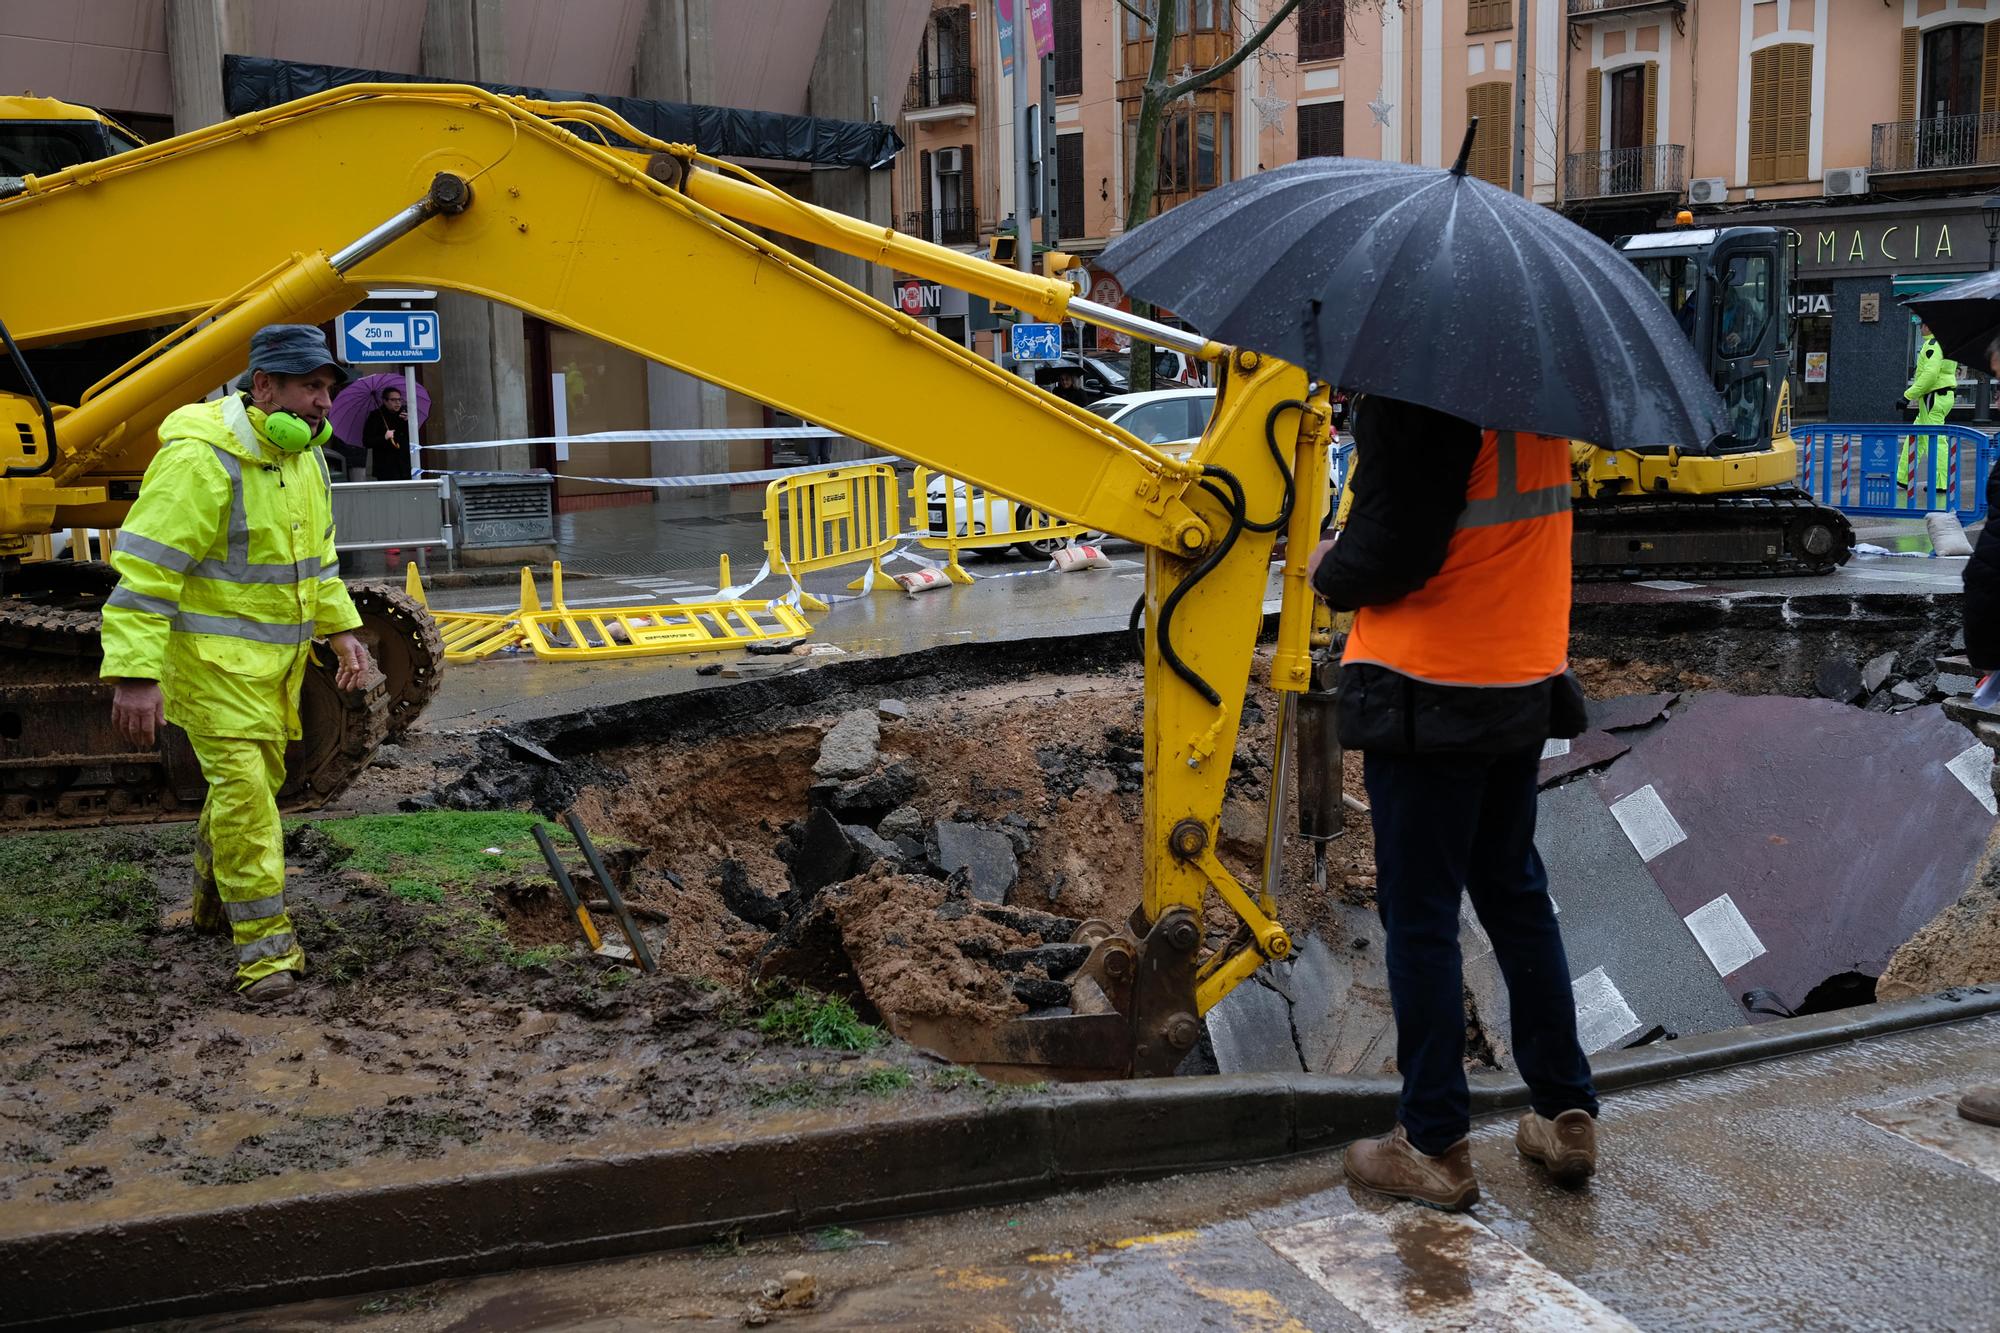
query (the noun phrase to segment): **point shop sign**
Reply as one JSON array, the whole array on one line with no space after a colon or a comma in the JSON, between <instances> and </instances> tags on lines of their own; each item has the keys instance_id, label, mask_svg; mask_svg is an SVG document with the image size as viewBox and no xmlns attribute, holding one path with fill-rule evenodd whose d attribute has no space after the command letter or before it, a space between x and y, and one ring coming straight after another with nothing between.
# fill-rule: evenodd
<instances>
[{"instance_id":1,"label":"point shop sign","mask_svg":"<svg viewBox=\"0 0 2000 1333\"><path fill-rule=\"evenodd\" d=\"M900 312L915 318L929 318L938 316L943 310L943 288L940 284L914 279L898 281L895 287L895 303Z\"/></svg>"}]
</instances>

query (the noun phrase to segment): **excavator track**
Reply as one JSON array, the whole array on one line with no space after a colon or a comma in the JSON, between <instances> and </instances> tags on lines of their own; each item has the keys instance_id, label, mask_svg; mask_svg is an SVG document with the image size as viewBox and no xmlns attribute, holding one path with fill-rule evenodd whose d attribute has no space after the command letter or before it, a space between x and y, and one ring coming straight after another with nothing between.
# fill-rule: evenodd
<instances>
[{"instance_id":1,"label":"excavator track","mask_svg":"<svg viewBox=\"0 0 2000 1333\"><path fill-rule=\"evenodd\" d=\"M1801 576L1830 573L1849 559L1856 539L1848 517L1790 486L1736 495L1708 497L1669 496L1578 501L1572 506L1575 520L1574 573L1579 581L1629 581L1643 579L1700 579Z\"/></svg>"},{"instance_id":2,"label":"excavator track","mask_svg":"<svg viewBox=\"0 0 2000 1333\"><path fill-rule=\"evenodd\" d=\"M99 607L116 582L106 565L57 561L26 566L8 580L13 597L0 605L0 800L0 828L46 828L191 819L197 815L206 789L191 748L178 727L166 726L156 750L135 753L110 727L110 687L96 678L101 655ZM333 687L335 664L324 647L316 647L301 690L302 739L290 745L280 807L289 812L318 808L351 785L383 741L409 725L437 688L443 655L435 627L419 605L399 592L365 587L352 589L365 623L360 632L384 669L384 679L365 691L342 692Z\"/></svg>"}]
</instances>

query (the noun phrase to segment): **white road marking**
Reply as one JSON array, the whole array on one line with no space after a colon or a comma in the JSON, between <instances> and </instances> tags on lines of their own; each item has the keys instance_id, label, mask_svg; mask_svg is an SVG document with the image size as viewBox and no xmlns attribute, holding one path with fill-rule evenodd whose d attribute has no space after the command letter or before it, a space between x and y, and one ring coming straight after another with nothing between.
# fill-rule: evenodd
<instances>
[{"instance_id":1,"label":"white road marking","mask_svg":"<svg viewBox=\"0 0 2000 1333\"><path fill-rule=\"evenodd\" d=\"M1921 1147L1966 1165L1994 1180L2000 1181L2000 1129L1965 1120L1957 1114L1955 1093L1855 1112L1861 1119Z\"/></svg>"},{"instance_id":2,"label":"white road marking","mask_svg":"<svg viewBox=\"0 0 2000 1333\"><path fill-rule=\"evenodd\" d=\"M1432 1330L1589 1331L1635 1333L1635 1325L1471 1218L1404 1204L1380 1213L1356 1213L1316 1219L1263 1234L1264 1240L1371 1328L1389 1333L1428 1333Z\"/></svg>"},{"instance_id":3,"label":"white road marking","mask_svg":"<svg viewBox=\"0 0 2000 1333\"><path fill-rule=\"evenodd\" d=\"M1551 738L1546 740L1540 756L1542 760L1567 756L1571 750L1571 740L1559 738Z\"/></svg>"},{"instance_id":4,"label":"white road marking","mask_svg":"<svg viewBox=\"0 0 2000 1333\"><path fill-rule=\"evenodd\" d=\"M1732 897L1726 892L1689 915L1683 920L1721 977L1726 977L1768 951L1734 903Z\"/></svg>"},{"instance_id":5,"label":"white road marking","mask_svg":"<svg viewBox=\"0 0 2000 1333\"><path fill-rule=\"evenodd\" d=\"M1983 744L1974 744L1946 764L1948 769L1984 807L1989 814L2000 814L1992 784L1994 761L1994 752Z\"/></svg>"},{"instance_id":6,"label":"white road marking","mask_svg":"<svg viewBox=\"0 0 2000 1333\"><path fill-rule=\"evenodd\" d=\"M1642 1025L1602 966L1573 981L1572 986L1579 1043L1587 1054L1594 1054L1615 1045L1638 1030Z\"/></svg>"},{"instance_id":7,"label":"white road marking","mask_svg":"<svg viewBox=\"0 0 2000 1333\"><path fill-rule=\"evenodd\" d=\"M1611 805L1610 811L1644 861L1648 862L1687 839L1687 835L1652 785L1648 784Z\"/></svg>"},{"instance_id":8,"label":"white road marking","mask_svg":"<svg viewBox=\"0 0 2000 1333\"><path fill-rule=\"evenodd\" d=\"M1702 588L1703 584L1668 579L1637 581L1634 586L1666 591L1691 590Z\"/></svg>"}]
</instances>

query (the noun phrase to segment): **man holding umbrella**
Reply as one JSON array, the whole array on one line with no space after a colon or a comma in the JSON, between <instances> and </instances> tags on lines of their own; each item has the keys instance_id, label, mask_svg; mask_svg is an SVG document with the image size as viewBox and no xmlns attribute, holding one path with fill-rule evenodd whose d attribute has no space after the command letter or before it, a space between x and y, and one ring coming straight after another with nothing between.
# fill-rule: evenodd
<instances>
[{"instance_id":1,"label":"man holding umbrella","mask_svg":"<svg viewBox=\"0 0 2000 1333\"><path fill-rule=\"evenodd\" d=\"M1566 670L1571 572L1570 439L1611 447L1710 442L1728 433L1728 413L1669 310L1626 258L1556 214L1467 175L1476 119L1450 171L1350 158L1313 158L1231 183L1125 234L1100 260L1135 297L1168 307L1215 340L1281 357L1320 382L1355 391L1352 504L1344 534L1312 554L1313 586L1335 607L1358 611L1342 660L1338 719L1343 745L1364 752L1402 1090L1395 1132L1351 1146L1344 1164L1357 1185L1453 1210L1479 1198L1470 1153L1459 919L1466 894L1492 942L1511 996L1514 1057L1532 1095L1515 1144L1561 1183L1578 1184L1595 1171L1597 1102L1576 1028L1570 969L1534 839L1539 755L1546 738L1581 733L1582 693Z\"/></svg>"}]
</instances>

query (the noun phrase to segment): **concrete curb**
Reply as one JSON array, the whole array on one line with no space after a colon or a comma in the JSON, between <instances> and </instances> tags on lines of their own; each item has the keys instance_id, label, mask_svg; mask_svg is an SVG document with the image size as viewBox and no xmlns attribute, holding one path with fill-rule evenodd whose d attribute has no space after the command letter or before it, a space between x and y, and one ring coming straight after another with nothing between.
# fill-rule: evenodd
<instances>
[{"instance_id":1,"label":"concrete curb","mask_svg":"<svg viewBox=\"0 0 2000 1333\"><path fill-rule=\"evenodd\" d=\"M1067 1087L983 1109L758 1133L746 1138L407 1185L301 1195L285 1200L0 1239L0 1328L91 1326L246 1308L542 1265L596 1260L704 1242L721 1233L771 1233L1032 1198L1112 1181L1229 1167L1328 1149L1391 1126L1398 1092L1395 1079L1305 1076L1229 1076ZM2000 987L1983 987L1688 1039L1611 1055L1596 1062L1600 1089L1623 1089L2000 1011ZM1492 1113L1526 1105L1526 1089L1516 1079L1476 1079L1474 1111Z\"/></svg>"}]
</instances>

